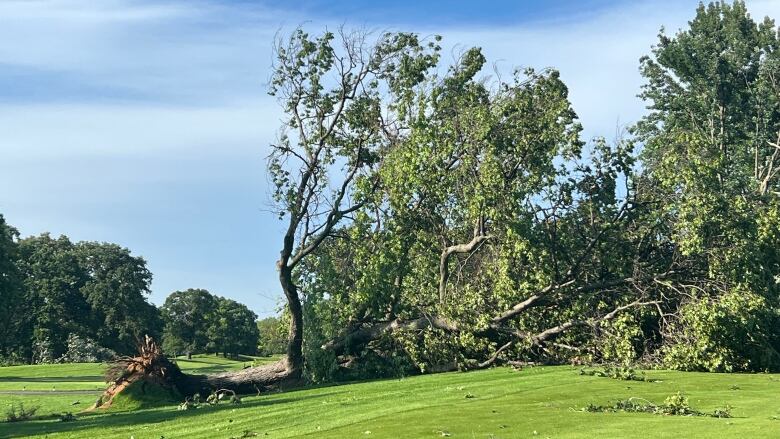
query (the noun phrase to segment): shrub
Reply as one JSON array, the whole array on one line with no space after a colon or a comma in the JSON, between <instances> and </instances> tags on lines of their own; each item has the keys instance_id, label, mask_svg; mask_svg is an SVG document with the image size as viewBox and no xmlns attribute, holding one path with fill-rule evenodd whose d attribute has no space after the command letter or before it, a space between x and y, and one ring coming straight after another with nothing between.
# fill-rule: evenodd
<instances>
[{"instance_id":1,"label":"shrub","mask_svg":"<svg viewBox=\"0 0 780 439\"><path fill-rule=\"evenodd\" d=\"M13 422L26 421L31 419L36 413L39 407L35 406L29 408L25 408L21 402L18 407L13 403L6 412L6 422Z\"/></svg>"},{"instance_id":2,"label":"shrub","mask_svg":"<svg viewBox=\"0 0 780 439\"><path fill-rule=\"evenodd\" d=\"M70 333L67 339L67 350L65 354L56 361L61 363L80 362L99 362L110 361L116 357L116 353L111 350L98 345L96 342L89 338Z\"/></svg>"}]
</instances>

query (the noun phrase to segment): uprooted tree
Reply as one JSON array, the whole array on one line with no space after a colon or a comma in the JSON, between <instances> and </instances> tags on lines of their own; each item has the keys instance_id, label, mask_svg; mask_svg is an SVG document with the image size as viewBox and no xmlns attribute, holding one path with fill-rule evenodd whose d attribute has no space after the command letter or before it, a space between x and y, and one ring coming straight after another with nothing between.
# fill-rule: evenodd
<instances>
[{"instance_id":1,"label":"uprooted tree","mask_svg":"<svg viewBox=\"0 0 780 439\"><path fill-rule=\"evenodd\" d=\"M642 71L648 81L642 96L650 103L650 114L633 130L629 140L581 142L578 119L569 102L568 90L555 70L517 70L507 77L484 77L486 59L478 48L465 50L450 68L440 66L438 36L425 39L410 33L386 33L372 41L369 32L328 32L313 38L301 30L278 40L270 93L278 97L287 117L268 161L279 216L287 223L277 266L290 326L286 357L274 364L211 376L176 375L183 389L216 388L247 392L335 378L343 370L357 375L482 368L512 361L636 361L640 356L678 368L717 370L780 368L780 334L767 328L777 327L780 277L780 171L780 125L778 39L773 23L755 24L741 2L701 7L689 30L661 40L652 57L643 58Z\"/></svg>"}]
</instances>

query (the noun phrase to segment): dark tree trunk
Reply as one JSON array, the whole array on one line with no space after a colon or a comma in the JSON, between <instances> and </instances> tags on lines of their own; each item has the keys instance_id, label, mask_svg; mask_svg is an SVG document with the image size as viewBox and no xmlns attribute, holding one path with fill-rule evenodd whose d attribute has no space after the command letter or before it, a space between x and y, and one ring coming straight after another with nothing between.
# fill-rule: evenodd
<instances>
[{"instance_id":1,"label":"dark tree trunk","mask_svg":"<svg viewBox=\"0 0 780 439\"><path fill-rule=\"evenodd\" d=\"M204 394L215 389L230 389L240 394L255 393L271 389L287 389L303 385L302 375L304 360L302 351L303 335L303 317L302 306L298 293L297 287L293 281L292 269L284 263L287 247L285 245L279 265L279 280L286 297L291 318L290 323L286 356L275 363L245 369L238 371L207 375L192 375L182 374L181 378L175 384L181 393L187 395L198 393Z\"/></svg>"},{"instance_id":2,"label":"dark tree trunk","mask_svg":"<svg viewBox=\"0 0 780 439\"><path fill-rule=\"evenodd\" d=\"M302 307L296 286L292 280L292 270L285 266L281 266L279 272L279 276L281 285L287 299L289 312L291 317L288 337L287 356L292 375L299 377L303 368L303 356L302 352L303 332L303 322Z\"/></svg>"}]
</instances>

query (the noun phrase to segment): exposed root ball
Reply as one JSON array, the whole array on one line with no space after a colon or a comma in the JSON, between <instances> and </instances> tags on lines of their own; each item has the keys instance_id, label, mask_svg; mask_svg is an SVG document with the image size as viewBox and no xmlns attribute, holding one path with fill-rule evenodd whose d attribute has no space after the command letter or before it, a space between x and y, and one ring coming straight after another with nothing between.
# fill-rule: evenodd
<instances>
[{"instance_id":1,"label":"exposed root ball","mask_svg":"<svg viewBox=\"0 0 780 439\"><path fill-rule=\"evenodd\" d=\"M274 363L233 372L228 372L210 375L191 375L183 373L177 365L166 358L157 343L147 335L139 344L139 355L135 357L122 357L110 366L106 374L106 380L111 383L104 393L89 410L110 407L117 395L124 393L131 397L139 392L151 398L162 395L166 400L175 395L181 398L197 394L208 395L217 389L234 394L255 394L272 389L286 389L303 385L300 369L292 367L286 357Z\"/></svg>"},{"instance_id":2,"label":"exposed root ball","mask_svg":"<svg viewBox=\"0 0 780 439\"><path fill-rule=\"evenodd\" d=\"M155 388L169 390L171 395L176 394L181 394L180 383L187 381L186 376L177 365L166 358L157 343L150 336L145 336L144 340L139 343L139 355L135 357L123 357L114 362L106 372L106 381L111 383L103 394L90 409L101 408L107 408L111 406L115 397L129 388L135 383L144 384L141 389L146 388L146 383L150 384Z\"/></svg>"}]
</instances>

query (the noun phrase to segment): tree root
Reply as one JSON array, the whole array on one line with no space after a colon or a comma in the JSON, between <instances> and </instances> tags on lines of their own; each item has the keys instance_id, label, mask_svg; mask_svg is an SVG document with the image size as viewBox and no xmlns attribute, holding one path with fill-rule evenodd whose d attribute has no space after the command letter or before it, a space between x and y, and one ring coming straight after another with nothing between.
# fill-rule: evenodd
<instances>
[{"instance_id":1,"label":"tree root","mask_svg":"<svg viewBox=\"0 0 780 439\"><path fill-rule=\"evenodd\" d=\"M182 395L209 394L215 392L230 393L234 396L240 394L259 394L263 391L294 388L302 385L301 371L290 366L285 357L274 363L256 367L252 367L237 371L206 375L193 375L184 373L177 365L165 357L159 346L151 337L147 336L139 344L139 355L135 357L124 357L117 360L108 370L106 375L107 381L111 383L95 404L86 410L105 409L110 407L115 397L120 394L133 383L140 381L150 382L168 389L174 389Z\"/></svg>"}]
</instances>

